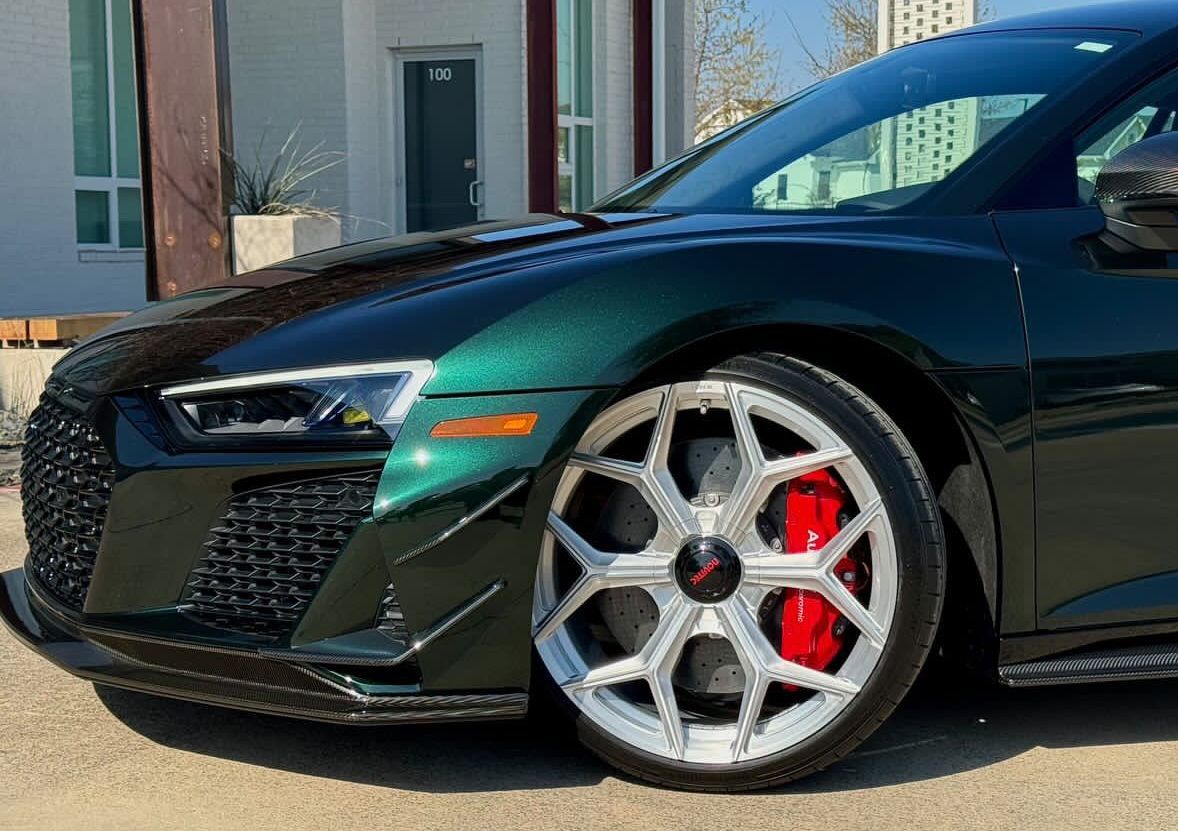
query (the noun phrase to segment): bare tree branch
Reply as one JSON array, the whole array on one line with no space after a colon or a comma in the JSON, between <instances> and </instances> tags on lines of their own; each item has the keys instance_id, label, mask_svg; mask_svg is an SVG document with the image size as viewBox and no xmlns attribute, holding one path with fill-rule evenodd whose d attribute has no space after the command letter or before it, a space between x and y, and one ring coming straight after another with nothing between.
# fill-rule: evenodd
<instances>
[{"instance_id":1,"label":"bare tree branch","mask_svg":"<svg viewBox=\"0 0 1178 831\"><path fill-rule=\"evenodd\" d=\"M697 0L694 73L696 96L696 134L705 134L726 125L722 114L730 110L738 116L750 114L776 101L782 93L776 76L780 63L780 50L769 45L766 36L766 20L751 11L749 0Z\"/></svg>"},{"instance_id":2,"label":"bare tree branch","mask_svg":"<svg viewBox=\"0 0 1178 831\"><path fill-rule=\"evenodd\" d=\"M825 15L828 33L826 44L818 52L806 43L791 16L790 22L803 57L802 66L816 79L823 79L856 65L875 56L878 48L878 0L826 0L827 9Z\"/></svg>"}]
</instances>

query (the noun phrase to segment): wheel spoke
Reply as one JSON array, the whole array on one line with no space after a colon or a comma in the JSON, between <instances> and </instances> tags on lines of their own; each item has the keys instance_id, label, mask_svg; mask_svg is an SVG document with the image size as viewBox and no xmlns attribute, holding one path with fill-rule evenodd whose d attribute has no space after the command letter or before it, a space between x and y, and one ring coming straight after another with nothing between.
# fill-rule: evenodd
<instances>
[{"instance_id":1,"label":"wheel spoke","mask_svg":"<svg viewBox=\"0 0 1178 831\"><path fill-rule=\"evenodd\" d=\"M672 392L667 392L656 420L656 428L644 464L579 452L572 455L569 461L570 466L628 484L636 489L654 513L661 530L672 538L681 539L697 531L693 510L687 500L683 498L665 462L674 418Z\"/></svg>"},{"instance_id":2,"label":"wheel spoke","mask_svg":"<svg viewBox=\"0 0 1178 831\"><path fill-rule=\"evenodd\" d=\"M582 568L583 573L565 595L544 617L537 627L534 636L537 641L543 641L549 637L597 592L607 588L638 586L651 586L670 583L669 556L642 554L614 554L598 551L554 512L550 512L548 528L557 540L567 549Z\"/></svg>"},{"instance_id":3,"label":"wheel spoke","mask_svg":"<svg viewBox=\"0 0 1178 831\"><path fill-rule=\"evenodd\" d=\"M550 511L548 521L548 529L555 537L569 552L583 569L589 572L604 565L609 560L603 559L607 556L600 552L591 545L556 513Z\"/></svg>"},{"instance_id":4,"label":"wheel spoke","mask_svg":"<svg viewBox=\"0 0 1178 831\"><path fill-rule=\"evenodd\" d=\"M649 640L638 653L591 669L581 677L570 680L563 686L571 691L577 692L644 679L655 685L654 676L661 672L670 675L667 665L672 669L691 630L694 618L698 611L679 598L675 598L661 611L659 621Z\"/></svg>"},{"instance_id":5,"label":"wheel spoke","mask_svg":"<svg viewBox=\"0 0 1178 831\"><path fill-rule=\"evenodd\" d=\"M667 469L672 436L677 414L677 408L678 396L675 385L665 388L656 420L646 458L646 464L656 470Z\"/></svg>"},{"instance_id":6,"label":"wheel spoke","mask_svg":"<svg viewBox=\"0 0 1178 831\"><path fill-rule=\"evenodd\" d=\"M659 622L653 634L639 653L590 670L583 677L571 680L563 686L572 693L593 691L602 687L640 680L648 682L668 751L677 759L684 759L686 739L672 681L673 673L682 653L684 644L692 632L699 610L676 598L661 612Z\"/></svg>"},{"instance_id":7,"label":"wheel spoke","mask_svg":"<svg viewBox=\"0 0 1178 831\"><path fill-rule=\"evenodd\" d=\"M747 751L761 712L768 687L768 681L760 667L752 662L742 665L745 671L746 681L736 726L736 736L733 746L733 761L738 761Z\"/></svg>"},{"instance_id":8,"label":"wheel spoke","mask_svg":"<svg viewBox=\"0 0 1178 831\"><path fill-rule=\"evenodd\" d=\"M668 749L675 758L683 759L685 751L685 734L672 681L672 671L665 672L656 672L650 680L651 693L660 719Z\"/></svg>"},{"instance_id":9,"label":"wheel spoke","mask_svg":"<svg viewBox=\"0 0 1178 831\"><path fill-rule=\"evenodd\" d=\"M832 695L852 695L858 691L858 685L846 679L784 660L775 651L748 610L739 603L731 600L722 605L721 613L729 638L744 665L754 667L757 674L769 681L776 681Z\"/></svg>"},{"instance_id":10,"label":"wheel spoke","mask_svg":"<svg viewBox=\"0 0 1178 831\"><path fill-rule=\"evenodd\" d=\"M847 448L842 446L813 451L800 455L775 460L766 464L763 472L764 478L775 486L814 472L819 471L852 457L852 452Z\"/></svg>"},{"instance_id":11,"label":"wheel spoke","mask_svg":"<svg viewBox=\"0 0 1178 831\"><path fill-rule=\"evenodd\" d=\"M834 574L826 574L821 591L827 600L877 649L881 649L886 641L886 633L883 627L871 612L846 587Z\"/></svg>"},{"instance_id":12,"label":"wheel spoke","mask_svg":"<svg viewBox=\"0 0 1178 831\"><path fill-rule=\"evenodd\" d=\"M631 485L637 489L641 489L643 485L643 465L637 463L578 452L572 455L568 464L590 473L593 473Z\"/></svg>"},{"instance_id":13,"label":"wheel spoke","mask_svg":"<svg viewBox=\"0 0 1178 831\"><path fill-rule=\"evenodd\" d=\"M832 538L821 549L819 557L820 566L827 570L833 569L850 551L874 523L883 516L881 499L875 499L865 507L853 518Z\"/></svg>"},{"instance_id":14,"label":"wheel spoke","mask_svg":"<svg viewBox=\"0 0 1178 831\"><path fill-rule=\"evenodd\" d=\"M821 449L797 456L766 461L749 412L735 385L727 384L726 389L741 465L741 472L723 511L719 532L733 539L738 539L752 528L757 514L774 489L790 480L821 470L852 457L851 451L847 447L838 446Z\"/></svg>"},{"instance_id":15,"label":"wheel spoke","mask_svg":"<svg viewBox=\"0 0 1178 831\"><path fill-rule=\"evenodd\" d=\"M819 565L819 554L814 552L795 554L767 554L747 559L746 583L776 588L788 587L801 588L818 588L822 582L822 573Z\"/></svg>"},{"instance_id":16,"label":"wheel spoke","mask_svg":"<svg viewBox=\"0 0 1178 831\"><path fill-rule=\"evenodd\" d=\"M579 578L573 586L547 614L536 629L534 637L538 641L542 641L552 636L562 624L587 602L598 590L590 576L586 574Z\"/></svg>"}]
</instances>

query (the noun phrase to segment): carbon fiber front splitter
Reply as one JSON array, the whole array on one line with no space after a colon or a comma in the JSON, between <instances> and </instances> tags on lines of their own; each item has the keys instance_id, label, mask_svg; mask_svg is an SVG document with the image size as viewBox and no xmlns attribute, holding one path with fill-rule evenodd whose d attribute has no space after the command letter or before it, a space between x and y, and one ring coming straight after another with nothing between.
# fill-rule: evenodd
<instances>
[{"instance_id":1,"label":"carbon fiber front splitter","mask_svg":"<svg viewBox=\"0 0 1178 831\"><path fill-rule=\"evenodd\" d=\"M313 720L348 723L384 724L517 718L526 714L528 696L524 693L431 695L419 694L376 696L363 694L311 667L261 656L255 652L173 641L99 628L72 620L35 595L20 568L0 575L0 618L21 642L70 673L101 684L202 703Z\"/></svg>"}]
</instances>

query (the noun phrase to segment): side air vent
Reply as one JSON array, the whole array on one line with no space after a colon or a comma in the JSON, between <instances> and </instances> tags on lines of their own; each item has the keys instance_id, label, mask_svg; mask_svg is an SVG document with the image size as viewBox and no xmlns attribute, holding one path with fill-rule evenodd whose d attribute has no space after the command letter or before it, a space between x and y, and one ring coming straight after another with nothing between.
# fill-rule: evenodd
<instances>
[{"instance_id":1,"label":"side air vent","mask_svg":"<svg viewBox=\"0 0 1178 831\"><path fill-rule=\"evenodd\" d=\"M182 605L187 614L204 623L224 630L275 639L288 635L307 608L324 576L361 522L371 517L380 472L370 471L270 487L241 494L230 499L225 515L211 530L205 545L206 554L191 574Z\"/></svg>"},{"instance_id":2,"label":"side air vent","mask_svg":"<svg viewBox=\"0 0 1178 831\"><path fill-rule=\"evenodd\" d=\"M407 645L410 643L410 634L407 628L394 584L389 584L382 600L376 625L391 638Z\"/></svg>"}]
</instances>

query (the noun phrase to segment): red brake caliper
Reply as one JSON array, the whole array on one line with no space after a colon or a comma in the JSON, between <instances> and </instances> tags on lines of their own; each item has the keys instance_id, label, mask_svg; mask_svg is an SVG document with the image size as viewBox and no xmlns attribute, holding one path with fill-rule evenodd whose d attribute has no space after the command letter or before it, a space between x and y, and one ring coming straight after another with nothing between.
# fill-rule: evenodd
<instances>
[{"instance_id":1,"label":"red brake caliper","mask_svg":"<svg viewBox=\"0 0 1178 831\"><path fill-rule=\"evenodd\" d=\"M825 669L838 655L844 640L846 625L833 605L815 590L785 589L781 634L781 656L786 660L819 670ZM836 534L847 519L845 512L847 497L845 490L831 474L825 470L799 477L789 483L786 496L785 549L787 553L801 553L819 550ZM844 556L835 567L834 573L852 593L858 592L866 582L866 573L850 556Z\"/></svg>"}]
</instances>

